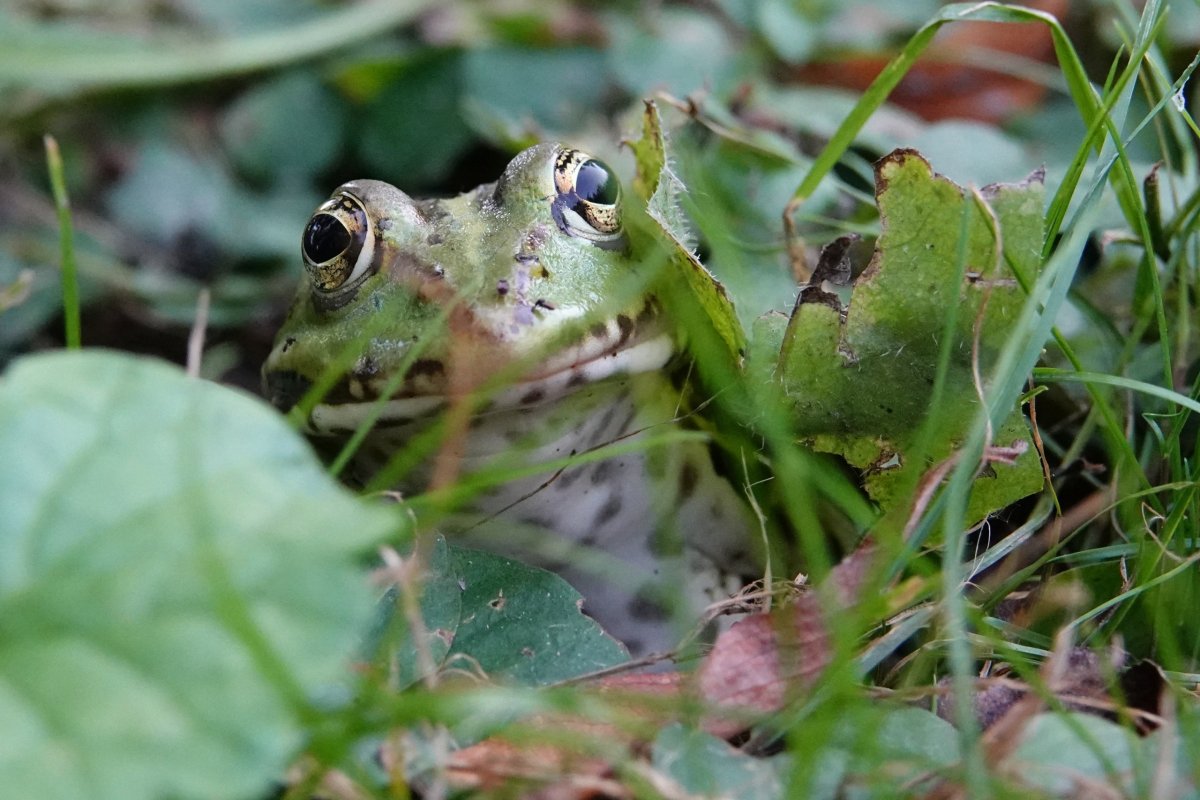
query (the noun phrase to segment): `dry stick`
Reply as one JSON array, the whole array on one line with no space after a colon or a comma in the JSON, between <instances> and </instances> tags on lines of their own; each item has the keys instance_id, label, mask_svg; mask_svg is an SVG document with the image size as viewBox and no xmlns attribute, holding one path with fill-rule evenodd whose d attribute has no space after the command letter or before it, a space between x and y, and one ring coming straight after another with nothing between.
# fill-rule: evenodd
<instances>
[{"instance_id":1,"label":"dry stick","mask_svg":"<svg viewBox=\"0 0 1200 800\"><path fill-rule=\"evenodd\" d=\"M986 412L987 404L983 380L980 368L980 351L982 331L985 315L992 296L996 281L1000 275L1003 259L1003 240L999 221L994 212L976 188L972 187L972 196L988 221L994 244L994 261L992 267L992 278L984 283L982 299L973 324L971 367L974 386L982 409ZM992 444L994 432L990 413L987 413L986 425L985 449Z\"/></svg>"},{"instance_id":2,"label":"dry stick","mask_svg":"<svg viewBox=\"0 0 1200 800\"><path fill-rule=\"evenodd\" d=\"M401 595L403 612L409 627L409 636L413 644L418 670L424 684L431 689L438 683L437 667L429 647L427 632L420 606L420 589L425 559L418 563L416 553L407 560L391 547L385 546L379 549L380 559L385 565L373 575L377 582L396 585Z\"/></svg>"},{"instance_id":3,"label":"dry stick","mask_svg":"<svg viewBox=\"0 0 1200 800\"><path fill-rule=\"evenodd\" d=\"M200 373L209 314L211 294L209 287L202 287L199 292L194 320L189 335L187 347L186 373L189 377L198 378Z\"/></svg>"}]
</instances>

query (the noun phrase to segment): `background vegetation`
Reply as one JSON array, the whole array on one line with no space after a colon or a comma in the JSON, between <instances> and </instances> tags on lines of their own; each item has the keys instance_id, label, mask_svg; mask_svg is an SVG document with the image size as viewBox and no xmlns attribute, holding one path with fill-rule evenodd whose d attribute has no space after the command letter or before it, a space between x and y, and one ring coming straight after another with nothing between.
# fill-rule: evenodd
<instances>
[{"instance_id":1,"label":"background vegetation","mask_svg":"<svg viewBox=\"0 0 1200 800\"><path fill-rule=\"evenodd\" d=\"M345 656L370 617L359 559L377 541L406 542L409 518L353 499L327 479L282 420L246 398L186 383L161 365L60 354L13 363L0 384L0 713L7 720L0 779L31 797L261 797L289 762L288 795L405 796L410 776L451 759L448 741L467 745L538 713L506 746L458 763L460 786L489 789L487 766L553 762L535 733L553 713L606 721L623 734L566 726L583 756L542 777L567 794L785 796L1196 796L1197 574L1195 277L1200 255L1196 135L1188 83L1200 37L1200 6L1121 2L1042 3L1063 26L954 22L932 37L941 3L718 0L694 3L192 1L11 0L0 9L0 363L65 344L60 230L42 136L56 137L70 194L84 343L182 361L206 289L204 376L250 390L298 279L298 235L311 210L343 179L374 176L418 194L451 194L494 179L513 152L537 140L571 141L633 177L634 156L618 142L641 135L642 97L659 98L701 257L727 285L746 328L768 310L791 311L798 281L782 213L798 191L807 198L794 217L811 250L845 232L880 235L871 163L896 147L913 147L961 186L1020 180L1045 167L1044 268L994 381L1033 416L1048 489L967 529L968 471L918 512L916 543L877 571L881 601L831 627L825 675L730 748L686 712L651 726L611 701L568 686L537 692L419 681L421 657L449 664L455 652L379 626L401 675L344 677ZM1112 717L1018 714L996 735L924 713L953 672L958 703L989 704L1015 684L964 681L995 663L1040 691L1049 707L1103 709ZM453 593L463 569L539 587L517 564L477 563L439 543L418 608L429 628L454 627L485 599ZM487 672L530 685L554 683L605 661L566 666L548 656L524 672L468 649ZM839 545L847 552L871 525L853 499L816 487L854 523ZM870 81L895 56L906 76L881 108ZM806 450L769 452L778 475L805 475ZM842 553L801 542L819 584ZM918 706L882 703L864 685ZM447 787L432 778L421 786L432 797Z\"/></svg>"}]
</instances>

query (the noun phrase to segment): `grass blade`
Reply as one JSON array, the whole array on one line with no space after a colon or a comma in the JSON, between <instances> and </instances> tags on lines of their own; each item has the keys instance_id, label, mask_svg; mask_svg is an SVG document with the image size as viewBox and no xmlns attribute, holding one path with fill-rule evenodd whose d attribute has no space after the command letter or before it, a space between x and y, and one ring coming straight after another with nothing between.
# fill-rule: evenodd
<instances>
[{"instance_id":1,"label":"grass blade","mask_svg":"<svg viewBox=\"0 0 1200 800\"><path fill-rule=\"evenodd\" d=\"M60 151L56 140L47 134L44 138L50 180L59 223L61 258L61 274L66 347L70 349L80 349L81 343L80 304L71 215Z\"/></svg>"}]
</instances>

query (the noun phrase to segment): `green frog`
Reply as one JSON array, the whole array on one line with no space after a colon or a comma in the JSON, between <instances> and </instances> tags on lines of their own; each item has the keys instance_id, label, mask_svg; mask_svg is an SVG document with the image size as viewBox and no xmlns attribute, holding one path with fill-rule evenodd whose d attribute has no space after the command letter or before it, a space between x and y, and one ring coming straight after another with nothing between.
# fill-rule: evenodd
<instances>
[{"instance_id":1,"label":"green frog","mask_svg":"<svg viewBox=\"0 0 1200 800\"><path fill-rule=\"evenodd\" d=\"M450 199L415 199L383 181L359 180L343 184L313 214L301 236L305 276L262 372L266 394L277 407L289 410L331 364L350 364L337 384L313 407L306 423L313 438L340 444L368 419L372 426L347 469L349 480L365 485L432 426L441 423L438 452L392 487L408 493L487 469L507 469L513 478L478 493L450 523L472 544L551 567L581 591L587 612L635 654L670 649L710 603L728 595L753 568L748 510L735 488L715 472L706 440L693 435L654 445L686 418L678 375L687 375L687 356L679 334L654 292L651 262L626 235L619 180L604 162L561 144L542 143L515 156L498 180ZM615 443L621 451L604 459L601 448Z\"/></svg>"}]
</instances>

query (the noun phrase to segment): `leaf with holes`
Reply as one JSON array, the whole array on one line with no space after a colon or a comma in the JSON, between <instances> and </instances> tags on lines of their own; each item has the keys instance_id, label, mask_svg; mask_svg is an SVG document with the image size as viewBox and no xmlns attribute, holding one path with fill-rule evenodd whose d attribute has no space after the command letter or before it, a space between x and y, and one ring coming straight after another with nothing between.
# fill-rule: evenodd
<instances>
[{"instance_id":1,"label":"leaf with holes","mask_svg":"<svg viewBox=\"0 0 1200 800\"><path fill-rule=\"evenodd\" d=\"M794 412L798 433L819 450L839 454L864 472L868 491L886 510L909 506L917 479L951 455L980 410L980 391L987 392L986 378L1038 272L1043 231L1043 187L1039 174L1019 184L991 186L970 194L941 176L914 150L898 150L876 164L876 193L883 227L872 260L854 284L845 310L836 295L815 285L802 291L790 319L777 314L759 319L754 354L763 369L771 369L779 352L778 375ZM1041 473L1026 423L1016 408L1005 424L993 433L992 444L1021 451L1014 463L997 464L975 482L968 515L975 520L1041 487ZM984 384L976 386L976 370Z\"/></svg>"},{"instance_id":2,"label":"leaf with holes","mask_svg":"<svg viewBox=\"0 0 1200 800\"><path fill-rule=\"evenodd\" d=\"M393 592L384 600L374 639L377 661L404 686L421 676L419 658L428 658L427 667L480 670L495 679L532 686L558 682L627 661L628 651L581 611L582 598L574 588L553 573L487 552L450 545L439 537L433 547L431 560L424 574L420 607L424 629L420 656L411 629L404 623L402 605Z\"/></svg>"},{"instance_id":3,"label":"leaf with holes","mask_svg":"<svg viewBox=\"0 0 1200 800\"><path fill-rule=\"evenodd\" d=\"M618 664L629 658L625 647L607 635L596 622L581 612L582 598L568 583L550 572L485 552L463 548L451 548L452 565L462 581L461 616L448 658L467 657L491 676L530 685L549 684Z\"/></svg>"}]
</instances>

